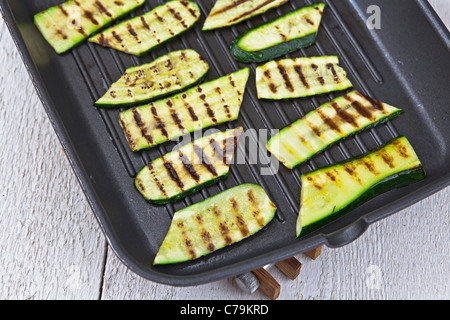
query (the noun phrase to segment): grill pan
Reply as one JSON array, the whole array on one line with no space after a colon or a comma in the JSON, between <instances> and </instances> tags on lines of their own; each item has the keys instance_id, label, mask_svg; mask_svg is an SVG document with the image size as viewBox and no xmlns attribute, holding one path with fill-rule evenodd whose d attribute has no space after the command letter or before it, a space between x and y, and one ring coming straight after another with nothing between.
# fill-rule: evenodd
<instances>
[{"instance_id":1,"label":"grill pan","mask_svg":"<svg viewBox=\"0 0 450 320\"><path fill-rule=\"evenodd\" d=\"M450 98L450 34L426 0L350 0L328 1L316 45L294 52L286 57L337 55L355 88L365 94L403 109L405 114L392 121L339 143L292 172L280 165L277 175L264 175L260 170L269 168L271 163L263 142L259 143L259 152L252 151L249 141L256 142L259 138L252 129L281 129L320 105L344 93L329 94L311 98L274 102L257 100L254 76L256 64L251 64L251 73L239 120L219 126L221 130L242 126L246 129L246 137L240 140L236 155L247 163L232 165L228 178L172 204L157 206L147 203L134 187L133 178L137 171L152 160L171 150L177 142L169 142L153 149L138 153L131 153L117 119L120 110L97 109L92 105L128 67L149 62L170 51L190 47L201 54L211 66L206 80L212 80L247 66L232 59L228 49L233 39L243 31L296 8L312 4L311 0L296 0L235 26L210 32L202 32L201 27L215 1L211 0L196 0L202 12L202 18L192 30L141 58L137 58L89 43L84 43L59 57L45 41L33 23L33 15L63 0L0 0L2 13L57 134L109 244L122 262L134 272L149 280L175 286L191 286L218 280L255 269L322 245L341 247L358 238L371 224L413 204L449 185L450 177L450 134L448 102ZM399 135L405 135L416 150L429 177L422 182L381 195L303 239L295 239L295 226L300 204L301 174L373 149ZM279 208L276 217L268 227L250 238L195 261L169 266L152 266L152 262L169 227L174 212L240 183L259 183ZM377 4L381 10L381 30L369 30L366 25L367 7ZM148 1L143 7L130 15L138 15L166 1Z\"/></svg>"}]
</instances>

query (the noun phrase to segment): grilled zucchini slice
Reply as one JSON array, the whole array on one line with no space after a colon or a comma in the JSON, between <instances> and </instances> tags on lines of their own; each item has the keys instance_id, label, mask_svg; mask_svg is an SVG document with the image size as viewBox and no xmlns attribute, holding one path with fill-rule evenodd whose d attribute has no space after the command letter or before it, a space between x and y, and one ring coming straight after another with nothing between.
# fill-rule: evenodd
<instances>
[{"instance_id":1,"label":"grilled zucchini slice","mask_svg":"<svg viewBox=\"0 0 450 320\"><path fill-rule=\"evenodd\" d=\"M273 219L277 209L274 203L270 200L265 191L261 186L254 184L242 184L224 191L199 203L193 205L176 212L168 232L154 260L154 265L173 264L193 260L211 253L249 237L267 226Z\"/></svg>"},{"instance_id":2,"label":"grilled zucchini slice","mask_svg":"<svg viewBox=\"0 0 450 320\"><path fill-rule=\"evenodd\" d=\"M245 68L236 72L197 86L169 98L156 101L146 105L140 106L121 112L119 116L119 120L131 150L136 151L152 147L191 132L234 120L238 118L249 74L249 68Z\"/></svg>"},{"instance_id":3,"label":"grilled zucchini slice","mask_svg":"<svg viewBox=\"0 0 450 320\"><path fill-rule=\"evenodd\" d=\"M98 107L115 108L142 104L171 95L175 94L190 88L200 82L206 75L209 69L207 62L195 51L191 49L175 51L161 57L150 63L139 66L128 68L120 79L111 86L104 96L94 104Z\"/></svg>"},{"instance_id":4,"label":"grilled zucchini slice","mask_svg":"<svg viewBox=\"0 0 450 320\"><path fill-rule=\"evenodd\" d=\"M324 2L319 4L302 8L291 12L272 21L248 30L234 40L231 46L231 52L235 59L244 63L255 62L262 62L270 60L292 52L302 48L311 46L315 43L317 34L321 23L323 11L325 7Z\"/></svg>"},{"instance_id":5,"label":"grilled zucchini slice","mask_svg":"<svg viewBox=\"0 0 450 320\"><path fill-rule=\"evenodd\" d=\"M289 0L217 0L206 20L203 27L203 31L216 29L233 25L257 15L261 14L272 8L278 7L287 2Z\"/></svg>"},{"instance_id":6,"label":"grilled zucchini slice","mask_svg":"<svg viewBox=\"0 0 450 320\"><path fill-rule=\"evenodd\" d=\"M345 138L367 129L388 121L401 114L402 110L392 106L364 96L356 90L325 104L282 130L268 141L267 149L283 163L287 167L291 169L300 165L311 158L317 153L322 151L329 147L333 144Z\"/></svg>"},{"instance_id":7,"label":"grilled zucchini slice","mask_svg":"<svg viewBox=\"0 0 450 320\"><path fill-rule=\"evenodd\" d=\"M271 61L256 69L256 82L258 98L262 99L275 100L306 97L336 91L344 90L353 86L348 78L345 70L338 66L339 60L337 56L323 56L319 57L288 59L277 61Z\"/></svg>"},{"instance_id":8,"label":"grilled zucchini slice","mask_svg":"<svg viewBox=\"0 0 450 320\"><path fill-rule=\"evenodd\" d=\"M49 44L51 45L58 54L64 53L106 25L144 4L146 0L131 0L125 1L103 0L69 0L59 5L51 7L35 15L34 20L35 24Z\"/></svg>"},{"instance_id":9,"label":"grilled zucchini slice","mask_svg":"<svg viewBox=\"0 0 450 320\"><path fill-rule=\"evenodd\" d=\"M203 137L185 145L179 149L171 152L151 162L139 172L135 179L135 185L139 192L150 202L156 204L163 204L175 201L185 197L189 194L195 192L208 185L212 184L221 179L225 179L228 174L235 148L243 129L238 128Z\"/></svg>"},{"instance_id":10,"label":"grilled zucchini slice","mask_svg":"<svg viewBox=\"0 0 450 320\"><path fill-rule=\"evenodd\" d=\"M185 0L172 0L151 10L145 14L123 22L104 31L90 38L89 41L105 47L113 48L126 53L138 56L145 54L151 50L177 36L191 28L200 19L200 11L196 3Z\"/></svg>"},{"instance_id":11,"label":"grilled zucchini slice","mask_svg":"<svg viewBox=\"0 0 450 320\"><path fill-rule=\"evenodd\" d=\"M425 179L426 175L421 163L409 141L404 137L400 137L379 148L362 156L309 173L302 176L301 206L296 228L298 237L303 236L330 222L354 209L372 198L390 190L408 185Z\"/></svg>"}]
</instances>

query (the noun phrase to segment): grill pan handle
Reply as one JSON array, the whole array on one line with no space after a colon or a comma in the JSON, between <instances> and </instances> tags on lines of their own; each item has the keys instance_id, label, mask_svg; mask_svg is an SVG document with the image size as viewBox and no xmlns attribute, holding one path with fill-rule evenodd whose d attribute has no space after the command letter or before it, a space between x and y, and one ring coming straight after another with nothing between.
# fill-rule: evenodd
<instances>
[{"instance_id":1,"label":"grill pan handle","mask_svg":"<svg viewBox=\"0 0 450 320\"><path fill-rule=\"evenodd\" d=\"M275 266L287 277L292 280L295 280L299 275L302 263L294 257L289 258L273 264L267 265L263 267L244 274L238 275L234 278L234 282L238 288L240 288L244 293L252 294L259 290L268 298L272 300L276 300L280 294L281 286L276 280L268 271L269 267ZM316 260L321 254L323 245L303 253L312 260Z\"/></svg>"}]
</instances>

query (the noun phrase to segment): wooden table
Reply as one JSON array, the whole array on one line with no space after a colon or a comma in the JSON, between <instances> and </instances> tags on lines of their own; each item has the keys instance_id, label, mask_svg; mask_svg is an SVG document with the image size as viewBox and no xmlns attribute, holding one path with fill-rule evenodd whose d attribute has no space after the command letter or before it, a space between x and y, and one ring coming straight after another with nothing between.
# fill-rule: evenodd
<instances>
[{"instance_id":1,"label":"wooden table","mask_svg":"<svg viewBox=\"0 0 450 320\"><path fill-rule=\"evenodd\" d=\"M0 217L0 299L252 299L266 299L260 292L250 295L241 292L229 279L195 287L179 288L152 283L132 273L117 259L107 243L57 139L4 22L0 20ZM415 205L371 226L367 232L353 243L338 249L325 248L316 262L302 255L296 256L303 264L300 275L295 281L288 280L275 268L272 273L282 286L279 300L288 299L450 299L450 187ZM429 0L446 23L450 27L450 0Z\"/></svg>"}]
</instances>

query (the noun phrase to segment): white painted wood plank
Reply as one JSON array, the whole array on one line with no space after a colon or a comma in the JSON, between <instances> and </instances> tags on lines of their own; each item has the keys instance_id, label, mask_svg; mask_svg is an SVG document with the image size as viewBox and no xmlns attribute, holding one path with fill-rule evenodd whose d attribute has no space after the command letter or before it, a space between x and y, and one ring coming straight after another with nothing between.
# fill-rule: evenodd
<instances>
[{"instance_id":1,"label":"white painted wood plank","mask_svg":"<svg viewBox=\"0 0 450 320\"><path fill-rule=\"evenodd\" d=\"M447 27L449 30L450 28L450 1L446 0L428 0L441 19Z\"/></svg>"},{"instance_id":2,"label":"white painted wood plank","mask_svg":"<svg viewBox=\"0 0 450 320\"><path fill-rule=\"evenodd\" d=\"M0 140L0 268L0 299L98 299L102 280L105 253L106 261L101 299L265 299L259 292L250 296L239 291L228 279L205 285L185 288L176 288L149 282L132 273L108 250L103 236L54 133L4 23L0 20ZM413 206L374 225L356 241L343 248L335 249L325 248L318 260L312 261L302 255L297 256L303 264L300 276L296 281L287 280L275 269L270 270L282 285L280 299L450 299L450 254L449 237L450 187ZM450 25L450 2L446 0L430 0L444 21Z\"/></svg>"},{"instance_id":3,"label":"white painted wood plank","mask_svg":"<svg viewBox=\"0 0 450 320\"><path fill-rule=\"evenodd\" d=\"M98 299L104 254L106 242L102 234L68 162L12 40L4 22L0 19L0 197L0 299Z\"/></svg>"}]
</instances>

